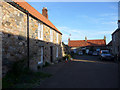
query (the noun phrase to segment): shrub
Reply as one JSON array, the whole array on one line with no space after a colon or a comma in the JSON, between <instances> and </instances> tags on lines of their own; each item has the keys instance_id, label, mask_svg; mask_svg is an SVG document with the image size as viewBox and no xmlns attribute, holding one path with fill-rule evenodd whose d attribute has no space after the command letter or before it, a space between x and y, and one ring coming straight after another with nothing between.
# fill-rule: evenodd
<instances>
[{"instance_id":1,"label":"shrub","mask_svg":"<svg viewBox=\"0 0 120 90\"><path fill-rule=\"evenodd\" d=\"M16 76L18 76L27 69L27 62L26 61L28 60L22 60L14 62L12 66L11 67L10 73L11 73Z\"/></svg>"}]
</instances>

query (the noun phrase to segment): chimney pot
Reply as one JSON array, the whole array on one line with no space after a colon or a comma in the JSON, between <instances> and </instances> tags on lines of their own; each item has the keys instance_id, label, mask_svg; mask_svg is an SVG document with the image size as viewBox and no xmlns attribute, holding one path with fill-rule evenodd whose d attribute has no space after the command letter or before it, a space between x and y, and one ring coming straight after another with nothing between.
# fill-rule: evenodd
<instances>
[{"instance_id":1,"label":"chimney pot","mask_svg":"<svg viewBox=\"0 0 120 90\"><path fill-rule=\"evenodd\" d=\"M104 40L106 41L106 36L104 36Z\"/></svg>"},{"instance_id":2,"label":"chimney pot","mask_svg":"<svg viewBox=\"0 0 120 90\"><path fill-rule=\"evenodd\" d=\"M70 39L69 37L68 40L68 44L69 46Z\"/></svg>"},{"instance_id":3,"label":"chimney pot","mask_svg":"<svg viewBox=\"0 0 120 90\"><path fill-rule=\"evenodd\" d=\"M47 7L43 7L43 9L47 9Z\"/></svg>"}]
</instances>

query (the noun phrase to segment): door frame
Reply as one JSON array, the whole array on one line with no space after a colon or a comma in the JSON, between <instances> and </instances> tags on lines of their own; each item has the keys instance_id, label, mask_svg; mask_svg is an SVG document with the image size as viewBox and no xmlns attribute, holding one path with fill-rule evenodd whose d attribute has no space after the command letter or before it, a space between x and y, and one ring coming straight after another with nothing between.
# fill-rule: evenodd
<instances>
[{"instance_id":1,"label":"door frame","mask_svg":"<svg viewBox=\"0 0 120 90\"><path fill-rule=\"evenodd\" d=\"M44 61L44 46L42 46L41 49L41 58L40 56L41 60L42 64Z\"/></svg>"}]
</instances>

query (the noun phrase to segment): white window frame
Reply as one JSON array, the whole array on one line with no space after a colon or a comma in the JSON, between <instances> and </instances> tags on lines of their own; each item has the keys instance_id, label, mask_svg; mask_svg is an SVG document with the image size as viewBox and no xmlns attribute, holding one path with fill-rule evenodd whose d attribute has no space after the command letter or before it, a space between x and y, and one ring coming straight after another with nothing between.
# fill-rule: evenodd
<instances>
[{"instance_id":1,"label":"white window frame","mask_svg":"<svg viewBox=\"0 0 120 90\"><path fill-rule=\"evenodd\" d=\"M38 64L43 64L44 58L43 59L44 55L44 47L41 47L41 52L40 61L38 61Z\"/></svg>"},{"instance_id":2,"label":"white window frame","mask_svg":"<svg viewBox=\"0 0 120 90\"><path fill-rule=\"evenodd\" d=\"M43 25L44 24L40 23L38 25L38 38L39 40L43 40Z\"/></svg>"},{"instance_id":3,"label":"white window frame","mask_svg":"<svg viewBox=\"0 0 120 90\"><path fill-rule=\"evenodd\" d=\"M58 46L56 49L56 57L58 57Z\"/></svg>"},{"instance_id":4,"label":"white window frame","mask_svg":"<svg viewBox=\"0 0 120 90\"><path fill-rule=\"evenodd\" d=\"M50 41L53 42L53 31L54 30L50 29Z\"/></svg>"}]
</instances>

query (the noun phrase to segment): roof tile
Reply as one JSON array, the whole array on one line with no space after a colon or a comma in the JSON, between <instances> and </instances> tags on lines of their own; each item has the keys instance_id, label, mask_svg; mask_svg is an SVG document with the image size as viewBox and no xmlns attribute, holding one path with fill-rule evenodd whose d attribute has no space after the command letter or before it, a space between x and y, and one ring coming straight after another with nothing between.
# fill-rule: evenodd
<instances>
[{"instance_id":1,"label":"roof tile","mask_svg":"<svg viewBox=\"0 0 120 90\"><path fill-rule=\"evenodd\" d=\"M26 10L32 15L39 19L40 20L45 23L49 26L56 30L57 31L61 34L62 34L49 20L41 14L34 8L29 4L25 1L23 0L11 0L13 1Z\"/></svg>"},{"instance_id":2,"label":"roof tile","mask_svg":"<svg viewBox=\"0 0 120 90\"><path fill-rule=\"evenodd\" d=\"M68 42L68 46L73 47L78 47L91 46L105 46L106 44L105 40L103 39L99 39L101 40L86 40L88 41L82 40L71 40Z\"/></svg>"}]
</instances>

